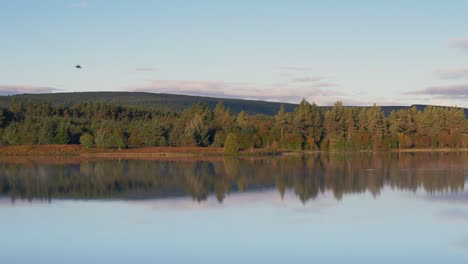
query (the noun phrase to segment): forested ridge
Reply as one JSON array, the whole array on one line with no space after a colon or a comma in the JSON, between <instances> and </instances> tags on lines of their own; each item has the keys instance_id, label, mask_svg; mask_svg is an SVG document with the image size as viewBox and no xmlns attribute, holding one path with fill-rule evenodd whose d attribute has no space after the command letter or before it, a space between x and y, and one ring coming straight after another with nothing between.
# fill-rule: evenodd
<instances>
[{"instance_id":1,"label":"forested ridge","mask_svg":"<svg viewBox=\"0 0 468 264\"><path fill-rule=\"evenodd\" d=\"M82 102L71 104L54 104L47 102L13 100L6 106L0 107L0 132L2 145L35 144L81 144L86 147L115 148L142 147L146 146L203 147L224 147L227 152L236 152L240 149L257 148L299 150L377 150L403 148L459 148L468 146L468 122L463 108L426 106L422 112L415 107L392 111L386 116L381 107L375 105L371 107L345 107L340 101L330 108L322 108L303 99L293 111L286 111L283 105L275 115L252 114L242 111L236 115L220 100L212 110L206 103L196 103L180 111L163 110L159 107L141 106L128 106L106 102Z\"/></svg>"},{"instance_id":2,"label":"forested ridge","mask_svg":"<svg viewBox=\"0 0 468 264\"><path fill-rule=\"evenodd\" d=\"M34 102L48 102L55 106L66 105L71 106L79 103L90 102L100 102L125 106L135 106L145 108L156 109L162 111L181 111L196 103L206 103L210 109L214 109L217 103L222 100L225 106L230 109L231 113L236 115L243 111L250 114L258 114L275 115L282 104L287 112L293 111L299 104L272 102L268 101L224 98L218 98L212 97L157 93L137 92L69 92L67 93L22 94L6 96L0 96L0 106L6 107L15 101ZM386 115L393 111L409 108L408 106L381 106L381 108ZM427 105L414 105L418 110L423 111ZM330 106L318 106L325 110L330 109ZM465 115L468 116L468 109L465 109Z\"/></svg>"},{"instance_id":3,"label":"forested ridge","mask_svg":"<svg viewBox=\"0 0 468 264\"><path fill-rule=\"evenodd\" d=\"M181 111L195 103L202 102L207 104L213 110L217 103L221 98L208 97L173 94L138 92L76 92L74 93L56 93L34 94L22 94L7 96L0 96L0 106L7 106L13 101L49 102L55 105L72 105L85 102L101 102L123 106L137 106L143 108L157 109L161 111ZM278 110L281 103L255 100L233 99L223 98L224 105L229 108L233 114L237 114L242 111L252 114L261 114L274 115ZM287 111L293 111L297 104L286 103L284 106Z\"/></svg>"}]
</instances>

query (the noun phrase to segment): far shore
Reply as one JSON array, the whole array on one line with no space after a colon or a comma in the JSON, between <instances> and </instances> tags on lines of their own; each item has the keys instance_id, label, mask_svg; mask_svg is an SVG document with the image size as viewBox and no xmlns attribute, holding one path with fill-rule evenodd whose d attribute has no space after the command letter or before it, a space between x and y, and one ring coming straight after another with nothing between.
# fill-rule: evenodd
<instances>
[{"instance_id":1,"label":"far shore","mask_svg":"<svg viewBox=\"0 0 468 264\"><path fill-rule=\"evenodd\" d=\"M52 145L27 145L5 146L0 146L0 156L68 156L93 157L115 157L120 158L141 157L185 157L210 156L231 155L226 153L222 147L145 147L121 149L87 148L80 145L59 145L54 144ZM240 150L239 155L268 155L280 153L280 152L274 152L264 149L247 149L243 150Z\"/></svg>"},{"instance_id":2,"label":"far shore","mask_svg":"<svg viewBox=\"0 0 468 264\"><path fill-rule=\"evenodd\" d=\"M20 145L16 146L0 146L0 156L79 156L85 158L101 157L104 158L152 158L163 157L167 158L176 157L217 156L231 155L224 152L224 149L220 147L148 147L120 149L85 148L80 145ZM277 150L273 151L268 149L243 149L237 154L242 156L255 155L295 155L321 153L358 153L375 152L375 153L384 152L468 152L468 148L434 148L418 149L413 149L368 150L352 151L303 151Z\"/></svg>"}]
</instances>

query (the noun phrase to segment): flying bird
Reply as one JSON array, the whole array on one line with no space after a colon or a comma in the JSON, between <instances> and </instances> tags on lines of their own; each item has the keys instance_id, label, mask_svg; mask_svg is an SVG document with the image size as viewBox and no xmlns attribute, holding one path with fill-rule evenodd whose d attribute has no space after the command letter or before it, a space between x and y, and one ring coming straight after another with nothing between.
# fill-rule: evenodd
<instances>
[{"instance_id":1,"label":"flying bird","mask_svg":"<svg viewBox=\"0 0 468 264\"><path fill-rule=\"evenodd\" d=\"M76 65L75 68L80 69L82 68L81 65Z\"/></svg>"}]
</instances>

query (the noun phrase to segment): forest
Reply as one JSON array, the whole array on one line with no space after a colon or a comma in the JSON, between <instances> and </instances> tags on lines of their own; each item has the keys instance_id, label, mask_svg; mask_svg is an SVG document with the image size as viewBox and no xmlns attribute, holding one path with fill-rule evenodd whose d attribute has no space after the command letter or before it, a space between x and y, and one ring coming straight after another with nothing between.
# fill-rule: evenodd
<instances>
[{"instance_id":1,"label":"forest","mask_svg":"<svg viewBox=\"0 0 468 264\"><path fill-rule=\"evenodd\" d=\"M38 144L80 144L87 148L131 148L151 146L192 147L224 147L226 152L235 153L242 149L262 148L274 150L329 150L336 151L402 149L413 148L468 148L468 122L463 108L426 106L424 110L419 110L415 107L392 111L386 115L380 106L375 105L371 107L348 107L337 101L331 108L322 108L303 99L293 111L286 111L282 105L276 115L252 114L242 111L235 115L221 100L212 109L205 103L195 103L179 111L163 110L159 107L132 106L106 102L81 102L70 104L53 104L48 102L13 100L7 105L0 107L0 145Z\"/></svg>"}]
</instances>

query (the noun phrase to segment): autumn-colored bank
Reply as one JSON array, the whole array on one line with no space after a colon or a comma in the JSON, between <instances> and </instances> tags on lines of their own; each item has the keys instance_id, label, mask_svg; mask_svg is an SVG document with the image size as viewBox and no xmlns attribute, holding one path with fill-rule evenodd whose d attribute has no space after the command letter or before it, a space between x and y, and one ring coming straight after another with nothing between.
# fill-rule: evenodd
<instances>
[{"instance_id":1,"label":"autumn-colored bank","mask_svg":"<svg viewBox=\"0 0 468 264\"><path fill-rule=\"evenodd\" d=\"M71 145L67 144L63 145L58 145L52 144L50 145L27 145L5 146L0 146L0 155L16 155L20 156L27 155L48 155L53 156L55 155L93 157L174 157L181 157L201 155L221 155L225 154L224 149L220 147L143 147L139 148L117 149L91 148L86 148L80 145ZM264 149L250 149L246 150L241 150L239 154L271 154L271 152Z\"/></svg>"},{"instance_id":2,"label":"autumn-colored bank","mask_svg":"<svg viewBox=\"0 0 468 264\"><path fill-rule=\"evenodd\" d=\"M99 157L106 158L142 158L165 157L183 157L206 156L214 156L227 155L222 147L148 147L121 149L87 148L80 145L68 145L70 144L60 145L52 144L50 145L27 145L5 146L0 146L0 156L79 156L85 158ZM426 149L398 149L386 150L389 152L451 152L453 151L468 152L467 148L431 148ZM241 149L238 154L245 155L269 155L273 154L272 150L266 149ZM315 153L321 151L298 151L276 150L274 154L294 154ZM357 152L372 152L372 150L366 151Z\"/></svg>"}]
</instances>

